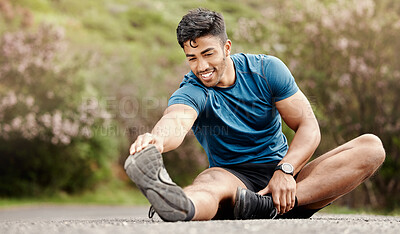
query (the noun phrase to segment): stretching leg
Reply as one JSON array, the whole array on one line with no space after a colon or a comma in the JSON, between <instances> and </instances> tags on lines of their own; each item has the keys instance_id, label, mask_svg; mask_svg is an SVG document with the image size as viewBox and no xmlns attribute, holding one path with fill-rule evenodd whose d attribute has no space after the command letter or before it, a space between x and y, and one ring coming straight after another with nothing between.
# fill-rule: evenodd
<instances>
[{"instance_id":1,"label":"stretching leg","mask_svg":"<svg viewBox=\"0 0 400 234\"><path fill-rule=\"evenodd\" d=\"M192 185L185 188L184 189L185 194L189 197L194 204L195 208L195 215L193 220L210 220L215 216L221 203L227 204L233 207L235 199L235 195L237 187L247 188L242 181L232 174L224 169L215 167L207 169L197 176Z\"/></svg>"}]
</instances>

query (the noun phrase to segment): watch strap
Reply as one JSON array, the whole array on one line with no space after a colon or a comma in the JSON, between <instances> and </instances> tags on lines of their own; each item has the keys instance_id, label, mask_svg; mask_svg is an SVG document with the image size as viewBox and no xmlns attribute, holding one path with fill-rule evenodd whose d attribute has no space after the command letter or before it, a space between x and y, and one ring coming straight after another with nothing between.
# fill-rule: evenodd
<instances>
[{"instance_id":1,"label":"watch strap","mask_svg":"<svg viewBox=\"0 0 400 234\"><path fill-rule=\"evenodd\" d=\"M286 174L289 174L293 176L294 174L293 175L293 170L291 172L288 172L283 169L283 165L285 163L283 163L281 164L280 164L276 166L274 171L279 170L280 170ZM293 166L291 164L287 163L288 164L292 167L292 170L293 168Z\"/></svg>"}]
</instances>

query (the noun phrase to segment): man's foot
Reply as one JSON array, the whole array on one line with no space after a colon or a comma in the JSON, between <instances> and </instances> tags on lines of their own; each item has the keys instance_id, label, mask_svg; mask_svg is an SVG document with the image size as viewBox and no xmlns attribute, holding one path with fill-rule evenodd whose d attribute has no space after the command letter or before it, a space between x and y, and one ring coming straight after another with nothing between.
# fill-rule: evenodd
<instances>
[{"instance_id":1,"label":"man's foot","mask_svg":"<svg viewBox=\"0 0 400 234\"><path fill-rule=\"evenodd\" d=\"M249 190L238 187L236 193L235 203L234 208L234 215L235 219L274 219L277 214L277 210L274 206L272 199L272 197L268 196L263 196L253 192Z\"/></svg>"},{"instance_id":2,"label":"man's foot","mask_svg":"<svg viewBox=\"0 0 400 234\"><path fill-rule=\"evenodd\" d=\"M154 209L164 221L184 221L193 218L187 215L193 216L193 210L191 202L187 197L182 189L173 182L169 176L164 166L161 154L159 152L154 145L149 145L147 148L133 155L130 155L125 162L124 167L128 176L137 186L147 198L152 205Z\"/></svg>"}]
</instances>

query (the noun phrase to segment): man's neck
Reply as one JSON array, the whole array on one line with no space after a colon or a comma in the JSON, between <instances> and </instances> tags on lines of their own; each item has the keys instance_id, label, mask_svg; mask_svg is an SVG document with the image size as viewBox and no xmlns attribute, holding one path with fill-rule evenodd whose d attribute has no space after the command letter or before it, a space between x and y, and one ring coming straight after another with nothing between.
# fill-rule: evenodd
<instances>
[{"instance_id":1,"label":"man's neck","mask_svg":"<svg viewBox=\"0 0 400 234\"><path fill-rule=\"evenodd\" d=\"M216 86L220 87L229 87L235 84L236 78L236 74L234 65L233 61L229 55L227 58L227 66L224 75L223 80L225 81L219 85Z\"/></svg>"}]
</instances>

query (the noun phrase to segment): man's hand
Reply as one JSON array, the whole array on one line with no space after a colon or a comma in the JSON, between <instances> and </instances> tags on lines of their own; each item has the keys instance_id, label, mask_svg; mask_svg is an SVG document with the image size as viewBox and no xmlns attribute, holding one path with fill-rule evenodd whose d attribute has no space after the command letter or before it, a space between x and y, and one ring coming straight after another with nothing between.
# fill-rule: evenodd
<instances>
[{"instance_id":1,"label":"man's hand","mask_svg":"<svg viewBox=\"0 0 400 234\"><path fill-rule=\"evenodd\" d=\"M258 192L261 195L272 194L274 204L277 209L279 214L283 214L287 212L293 208L295 204L296 188L296 182L292 175L286 174L278 169L273 175L267 187L264 189Z\"/></svg>"},{"instance_id":2,"label":"man's hand","mask_svg":"<svg viewBox=\"0 0 400 234\"><path fill-rule=\"evenodd\" d=\"M163 151L163 144L160 139L156 136L150 133L144 133L146 134L139 135L134 143L131 145L130 150L130 154L132 155L138 152L139 152L145 148L150 144L154 144L160 153L164 152Z\"/></svg>"}]
</instances>

